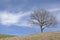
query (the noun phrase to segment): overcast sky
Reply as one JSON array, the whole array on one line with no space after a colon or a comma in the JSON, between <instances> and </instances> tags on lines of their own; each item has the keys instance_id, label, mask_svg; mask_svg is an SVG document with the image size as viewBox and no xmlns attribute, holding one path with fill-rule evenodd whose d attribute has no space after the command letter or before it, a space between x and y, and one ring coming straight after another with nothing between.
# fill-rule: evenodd
<instances>
[{"instance_id":1,"label":"overcast sky","mask_svg":"<svg viewBox=\"0 0 60 40\"><path fill-rule=\"evenodd\" d=\"M58 24L57 28L51 28L43 30L45 31L52 31L56 30L56 31L60 29L59 25L60 27L59 23L60 25L60 0L0 0L0 34L7 34L18 35L22 35L34 33L40 32L40 30L38 26L37 28L30 26L32 25L27 24L27 20L28 20L30 13L31 15L32 10L39 8L43 9L47 9L45 10L49 11L56 16Z\"/></svg>"}]
</instances>

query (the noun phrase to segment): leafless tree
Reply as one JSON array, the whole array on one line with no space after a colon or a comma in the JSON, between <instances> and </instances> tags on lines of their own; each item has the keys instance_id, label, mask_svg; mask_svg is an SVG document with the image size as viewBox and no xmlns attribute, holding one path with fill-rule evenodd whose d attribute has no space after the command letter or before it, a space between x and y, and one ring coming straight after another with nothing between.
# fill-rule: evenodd
<instances>
[{"instance_id":1,"label":"leafless tree","mask_svg":"<svg viewBox=\"0 0 60 40\"><path fill-rule=\"evenodd\" d=\"M55 23L56 25L56 20L55 16L54 16L49 12L43 9L38 9L36 10L35 10L31 13L30 18L30 20L29 20L31 24L35 25L40 26L41 32L43 32L43 30L47 27L54 27Z\"/></svg>"}]
</instances>

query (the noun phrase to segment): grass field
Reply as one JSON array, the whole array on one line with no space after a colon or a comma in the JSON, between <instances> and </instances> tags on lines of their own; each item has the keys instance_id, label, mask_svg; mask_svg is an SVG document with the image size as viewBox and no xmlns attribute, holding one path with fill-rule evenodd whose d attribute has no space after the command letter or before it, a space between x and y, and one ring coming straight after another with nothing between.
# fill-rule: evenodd
<instances>
[{"instance_id":1,"label":"grass field","mask_svg":"<svg viewBox=\"0 0 60 40\"><path fill-rule=\"evenodd\" d=\"M32 34L24 36L17 37L13 37L9 38L10 37L6 38L2 39L4 38L0 39L1 40L60 40L60 31L56 32L50 32L44 33Z\"/></svg>"}]
</instances>

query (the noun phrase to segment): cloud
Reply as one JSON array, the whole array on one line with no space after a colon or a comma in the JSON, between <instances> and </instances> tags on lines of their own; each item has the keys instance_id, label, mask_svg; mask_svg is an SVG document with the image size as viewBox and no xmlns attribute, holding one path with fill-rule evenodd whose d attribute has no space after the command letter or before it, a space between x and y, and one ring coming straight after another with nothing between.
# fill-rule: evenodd
<instances>
[{"instance_id":1,"label":"cloud","mask_svg":"<svg viewBox=\"0 0 60 40\"><path fill-rule=\"evenodd\" d=\"M60 12L56 14L57 21L60 22Z\"/></svg>"},{"instance_id":2,"label":"cloud","mask_svg":"<svg viewBox=\"0 0 60 40\"><path fill-rule=\"evenodd\" d=\"M2 25L10 26L10 25L16 25L16 26L25 26L25 27L31 27L31 25L27 23L27 20L28 20L29 16L32 11L23 12L23 11L21 11L17 13L7 12L7 11L2 11L2 12L0 12L0 24L2 24ZM55 9L55 10L54 9L48 9L50 11L54 13L56 13L55 15L56 15L57 21L59 21L60 19L59 17L60 17L60 12L58 12L60 9ZM59 13L57 14L57 12ZM57 15L59 15L57 16ZM55 11L56 11L56 12Z\"/></svg>"},{"instance_id":3,"label":"cloud","mask_svg":"<svg viewBox=\"0 0 60 40\"><path fill-rule=\"evenodd\" d=\"M49 11L56 17L56 20L59 26L60 23L60 8L58 7L55 8L47 9Z\"/></svg>"},{"instance_id":4,"label":"cloud","mask_svg":"<svg viewBox=\"0 0 60 40\"><path fill-rule=\"evenodd\" d=\"M29 12L20 12L15 14L13 13L8 12L4 11L6 12L0 12L0 23L3 25L10 26L11 25L15 25L20 26L18 25L23 26L27 26L26 21L23 21L26 20L22 18L26 16L27 16L31 13ZM23 19L24 20L22 20L22 19Z\"/></svg>"},{"instance_id":5,"label":"cloud","mask_svg":"<svg viewBox=\"0 0 60 40\"><path fill-rule=\"evenodd\" d=\"M20 16L18 15L13 14L6 12L2 12L0 15L0 19L2 24L5 25L9 25L17 23L18 19Z\"/></svg>"},{"instance_id":6,"label":"cloud","mask_svg":"<svg viewBox=\"0 0 60 40\"><path fill-rule=\"evenodd\" d=\"M60 8L53 8L51 9L47 9L51 12L55 12L60 11Z\"/></svg>"},{"instance_id":7,"label":"cloud","mask_svg":"<svg viewBox=\"0 0 60 40\"><path fill-rule=\"evenodd\" d=\"M32 0L0 0L0 11L7 10L7 11L16 12L22 11L26 11L30 10L35 7L37 8L47 8L45 9L50 8L53 6L53 8L56 7L60 7L59 4L60 6L59 2L60 3L59 1L50 2L52 1L50 0L43 0L45 1L39 0L34 0L36 1ZM57 2L57 3L56 4L56 2ZM41 4L42 4L42 5L41 6ZM44 6L45 6L46 7L44 7Z\"/></svg>"}]
</instances>

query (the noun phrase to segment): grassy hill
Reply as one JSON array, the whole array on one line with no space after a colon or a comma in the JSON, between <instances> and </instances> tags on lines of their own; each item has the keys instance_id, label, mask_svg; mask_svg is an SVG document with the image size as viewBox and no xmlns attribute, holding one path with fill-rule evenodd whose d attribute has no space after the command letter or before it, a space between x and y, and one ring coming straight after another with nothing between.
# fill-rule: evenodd
<instances>
[{"instance_id":1,"label":"grassy hill","mask_svg":"<svg viewBox=\"0 0 60 40\"><path fill-rule=\"evenodd\" d=\"M0 39L3 38L9 37L13 37L15 36L4 34L0 34Z\"/></svg>"},{"instance_id":2,"label":"grassy hill","mask_svg":"<svg viewBox=\"0 0 60 40\"><path fill-rule=\"evenodd\" d=\"M2 39L0 40L60 40L60 32L59 31L57 32L50 32L44 33L32 34L24 36L16 37L14 37Z\"/></svg>"}]
</instances>

